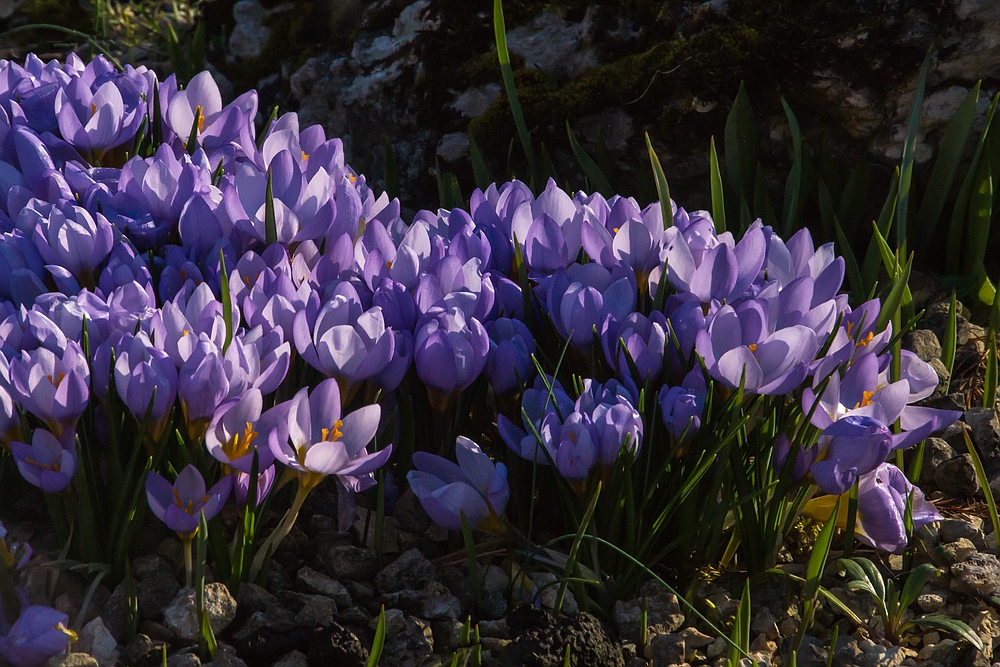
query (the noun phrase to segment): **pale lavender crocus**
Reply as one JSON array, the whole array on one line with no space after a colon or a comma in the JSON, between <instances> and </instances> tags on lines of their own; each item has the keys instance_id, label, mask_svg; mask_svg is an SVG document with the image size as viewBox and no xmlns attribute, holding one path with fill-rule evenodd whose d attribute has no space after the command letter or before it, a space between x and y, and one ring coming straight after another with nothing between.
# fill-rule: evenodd
<instances>
[{"instance_id":1,"label":"pale lavender crocus","mask_svg":"<svg viewBox=\"0 0 1000 667\"><path fill-rule=\"evenodd\" d=\"M503 463L494 463L475 442L461 435L455 445L457 464L442 457L419 451L413 455L415 469L407 473L407 480L416 497L434 522L449 530L462 531L462 515L473 529L495 534L502 532L504 525L501 519L510 494L507 478L507 470Z\"/></svg>"},{"instance_id":2,"label":"pale lavender crocus","mask_svg":"<svg viewBox=\"0 0 1000 667\"><path fill-rule=\"evenodd\" d=\"M5 636L0 637L0 656L11 665L15 667L40 667L52 656L69 651L71 643L76 640L76 633L68 628L69 619L66 614L46 606L33 605L22 609L20 615Z\"/></svg>"},{"instance_id":3,"label":"pale lavender crocus","mask_svg":"<svg viewBox=\"0 0 1000 667\"><path fill-rule=\"evenodd\" d=\"M903 553L907 545L906 515L908 505L913 528L918 529L926 524L943 519L932 503L926 500L921 490L910 483L902 471L892 464L883 463L876 469L861 477L858 486L857 510L855 530L857 535L863 542L881 550L897 554ZM849 498L847 493L840 495L828 495L812 499L804 506L803 513L818 520L825 521L831 516L834 506L839 504L837 526L846 530Z\"/></svg>"},{"instance_id":4,"label":"pale lavender crocus","mask_svg":"<svg viewBox=\"0 0 1000 667\"><path fill-rule=\"evenodd\" d=\"M23 478L30 483L48 493L57 493L64 490L72 481L76 468L75 433L72 429L66 429L59 438L44 429L38 428L33 431L31 444L11 442L11 453Z\"/></svg>"}]
</instances>

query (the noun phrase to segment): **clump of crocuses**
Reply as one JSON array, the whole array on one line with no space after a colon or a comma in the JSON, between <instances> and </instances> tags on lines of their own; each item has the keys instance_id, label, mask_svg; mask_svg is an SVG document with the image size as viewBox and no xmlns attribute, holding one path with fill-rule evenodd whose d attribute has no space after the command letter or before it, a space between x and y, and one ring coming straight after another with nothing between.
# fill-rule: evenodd
<instances>
[{"instance_id":1,"label":"clump of crocuses","mask_svg":"<svg viewBox=\"0 0 1000 667\"><path fill-rule=\"evenodd\" d=\"M920 498L884 461L958 418L957 413L916 406L937 386L934 369L911 354L892 360L877 299L851 308L841 290L846 262L803 230L785 240L759 220L739 235L718 231L709 213L625 197L564 191L551 179L538 194L517 180L472 191L467 209L421 211L405 221L400 206L345 163L343 142L287 113L263 124L253 90L226 104L210 72L198 73L185 87L140 67L118 72L103 58L45 63L30 55L23 65L0 61L0 438L25 478L71 508L94 507L94 516L124 517L108 527L75 510L66 514L96 550L87 554L122 569L130 550L107 531L123 530L131 513L110 504L118 497L141 498L143 483L153 512L189 546L203 514L210 520L232 495L248 514L276 490L295 482L293 502L275 531L260 541L249 574L255 578L294 522L309 493L328 478L338 491L339 527L353 524L356 495L374 488L382 467L411 465L391 458L397 436L417 450L407 479L430 516L446 528L500 532L508 496L507 470L530 470L531 494L560 488L563 502L540 510L576 516L603 483L601 517L636 506L674 508L664 476L676 470L700 471L700 481L686 489L699 517L722 496L711 492L709 470L766 460L778 465L756 477L762 492L785 468L790 497L804 487L825 493L805 510L815 515L857 485L860 534L876 547L897 552L907 536L896 531L900 497ZM717 447L763 405L772 408L760 456L732 457ZM934 519L932 508L920 503L915 524ZM457 464L431 452L449 453L455 438Z\"/></svg>"}]
</instances>

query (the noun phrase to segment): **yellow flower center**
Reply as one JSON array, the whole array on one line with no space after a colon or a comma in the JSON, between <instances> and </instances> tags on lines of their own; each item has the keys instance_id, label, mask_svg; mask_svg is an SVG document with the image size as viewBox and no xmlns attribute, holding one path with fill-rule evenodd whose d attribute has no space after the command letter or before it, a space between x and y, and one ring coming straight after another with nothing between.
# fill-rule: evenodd
<instances>
[{"instance_id":1,"label":"yellow flower center","mask_svg":"<svg viewBox=\"0 0 1000 667\"><path fill-rule=\"evenodd\" d=\"M251 443L259 434L254 430L252 422L247 421L244 432L234 434L223 447L223 450L231 462L250 453L251 447Z\"/></svg>"},{"instance_id":2,"label":"yellow flower center","mask_svg":"<svg viewBox=\"0 0 1000 667\"><path fill-rule=\"evenodd\" d=\"M867 406L872 403L872 398L876 392L874 391L863 391L863 396L862 400L854 406L855 409Z\"/></svg>"},{"instance_id":3,"label":"yellow flower center","mask_svg":"<svg viewBox=\"0 0 1000 667\"><path fill-rule=\"evenodd\" d=\"M60 470L60 459L57 459L50 464L45 464L28 457L26 457L24 462L38 467L42 469L58 473Z\"/></svg>"},{"instance_id":4,"label":"yellow flower center","mask_svg":"<svg viewBox=\"0 0 1000 667\"><path fill-rule=\"evenodd\" d=\"M190 516L194 515L196 509L200 509L209 499L209 495L206 495L197 501L188 500L185 506L181 499L178 490L174 488L173 492L174 498L174 504L179 507Z\"/></svg>"},{"instance_id":5,"label":"yellow flower center","mask_svg":"<svg viewBox=\"0 0 1000 667\"><path fill-rule=\"evenodd\" d=\"M325 428L321 428L322 441L333 442L339 439L343 436L342 431L340 430L343 424L342 420L336 420L331 429Z\"/></svg>"},{"instance_id":6,"label":"yellow flower center","mask_svg":"<svg viewBox=\"0 0 1000 667\"><path fill-rule=\"evenodd\" d=\"M47 378L57 389L65 377L65 373L61 371L54 378L53 375L46 375Z\"/></svg>"},{"instance_id":7,"label":"yellow flower center","mask_svg":"<svg viewBox=\"0 0 1000 667\"><path fill-rule=\"evenodd\" d=\"M748 345L748 347L751 353L754 354L756 353L757 345L756 343L752 343Z\"/></svg>"},{"instance_id":8,"label":"yellow flower center","mask_svg":"<svg viewBox=\"0 0 1000 667\"><path fill-rule=\"evenodd\" d=\"M866 337L860 340L857 345L862 347L866 347L873 339L874 337L874 332L869 332Z\"/></svg>"},{"instance_id":9,"label":"yellow flower center","mask_svg":"<svg viewBox=\"0 0 1000 667\"><path fill-rule=\"evenodd\" d=\"M195 112L197 120L197 126L199 134L203 132L204 120L203 106L199 105L195 107Z\"/></svg>"}]
</instances>

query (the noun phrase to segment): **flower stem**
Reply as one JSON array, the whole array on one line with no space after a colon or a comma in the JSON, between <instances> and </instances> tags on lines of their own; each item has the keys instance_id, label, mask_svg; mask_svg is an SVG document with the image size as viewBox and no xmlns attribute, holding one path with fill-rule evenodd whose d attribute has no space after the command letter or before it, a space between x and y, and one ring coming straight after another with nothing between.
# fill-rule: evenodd
<instances>
[{"instance_id":1,"label":"flower stem","mask_svg":"<svg viewBox=\"0 0 1000 667\"><path fill-rule=\"evenodd\" d=\"M294 524L308 494L315 485L304 484L300 481L295 498L279 524L258 550L251 567L248 580L252 582L256 580L265 562L290 531Z\"/></svg>"},{"instance_id":2,"label":"flower stem","mask_svg":"<svg viewBox=\"0 0 1000 667\"><path fill-rule=\"evenodd\" d=\"M185 580L185 586L189 588L193 586L193 569L192 546L192 542L193 534L187 534L181 536L184 552Z\"/></svg>"}]
</instances>

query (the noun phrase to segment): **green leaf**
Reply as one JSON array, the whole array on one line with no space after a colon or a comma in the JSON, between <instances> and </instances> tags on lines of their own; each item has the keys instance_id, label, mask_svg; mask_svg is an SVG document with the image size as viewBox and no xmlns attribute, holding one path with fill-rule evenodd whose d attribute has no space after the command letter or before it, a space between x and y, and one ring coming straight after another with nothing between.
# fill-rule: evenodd
<instances>
[{"instance_id":1,"label":"green leaf","mask_svg":"<svg viewBox=\"0 0 1000 667\"><path fill-rule=\"evenodd\" d=\"M226 267L224 255L222 248L219 249L220 264L220 274L222 305L225 328L225 338L222 350L224 355L225 354L233 338L233 321L232 298L229 286L229 279Z\"/></svg>"},{"instance_id":2,"label":"green leaf","mask_svg":"<svg viewBox=\"0 0 1000 667\"><path fill-rule=\"evenodd\" d=\"M199 519L199 528L195 537L196 543L196 561L194 565L196 600L200 624L200 630L199 647L203 654L215 659L218 649L217 644L205 606L205 575L208 541L208 525L202 510Z\"/></svg>"},{"instance_id":3,"label":"green leaf","mask_svg":"<svg viewBox=\"0 0 1000 667\"><path fill-rule=\"evenodd\" d=\"M258 150L262 149L265 140L266 140L269 130L273 123L277 120L279 108L278 105L274 105L269 116L265 122L260 132L257 137L257 146Z\"/></svg>"},{"instance_id":4,"label":"green leaf","mask_svg":"<svg viewBox=\"0 0 1000 667\"><path fill-rule=\"evenodd\" d=\"M989 483L989 479L984 468L977 449L974 444L969 435L968 428L963 422L958 422L961 428L967 451L970 456L983 494L986 501L993 528L997 549L1000 550L1000 517L998 514L996 503Z\"/></svg>"},{"instance_id":5,"label":"green leaf","mask_svg":"<svg viewBox=\"0 0 1000 667\"><path fill-rule=\"evenodd\" d=\"M946 395L950 390L951 377L953 373L957 346L957 298L955 290L952 290L948 313L943 338L941 343L942 347L941 359L948 372L948 377L946 381L945 391Z\"/></svg>"},{"instance_id":6,"label":"green leaf","mask_svg":"<svg viewBox=\"0 0 1000 667\"><path fill-rule=\"evenodd\" d=\"M181 83L186 83L189 78L189 69L188 64L179 43L179 40L172 22L166 21L166 39L171 66L177 77Z\"/></svg>"},{"instance_id":7,"label":"green leaf","mask_svg":"<svg viewBox=\"0 0 1000 667\"><path fill-rule=\"evenodd\" d=\"M856 238L861 225L868 225L864 217L868 202L871 182L871 170L869 160L863 156L848 178L841 193L837 210L837 217L840 223L844 228L847 236L851 239ZM830 183L823 179L829 188Z\"/></svg>"},{"instance_id":8,"label":"green leaf","mask_svg":"<svg viewBox=\"0 0 1000 667\"><path fill-rule=\"evenodd\" d=\"M991 226L994 189L989 160L983 159L978 165L969 197L967 213L966 228L967 239L966 244L967 258L964 264L966 275L978 275L984 273L983 265Z\"/></svg>"},{"instance_id":9,"label":"green leaf","mask_svg":"<svg viewBox=\"0 0 1000 667\"><path fill-rule=\"evenodd\" d=\"M603 172L597 164L578 142L567 119L566 124L567 134L572 151L585 176L588 180L591 189L600 193L606 198L610 198L614 193L614 189Z\"/></svg>"},{"instance_id":10,"label":"green leaf","mask_svg":"<svg viewBox=\"0 0 1000 667\"><path fill-rule=\"evenodd\" d=\"M907 221L910 190L916 144L919 133L919 124L923 99L933 51L929 50L925 57L918 76L913 105L907 133L902 153L900 174L899 200L897 208L897 223L896 227L897 241L897 248L904 257L907 250Z\"/></svg>"},{"instance_id":11,"label":"green leaf","mask_svg":"<svg viewBox=\"0 0 1000 667\"><path fill-rule=\"evenodd\" d=\"M470 157L472 165L475 183L479 189L485 191L494 180L491 175L477 143L470 132L469 137Z\"/></svg>"},{"instance_id":12,"label":"green leaf","mask_svg":"<svg viewBox=\"0 0 1000 667\"><path fill-rule=\"evenodd\" d=\"M515 84L507 46L505 24L501 0L494 0L494 30L500 67L505 88L512 114L521 144L527 160L530 173L534 177L537 172L536 160L530 135L524 118ZM540 183L536 186L541 187Z\"/></svg>"},{"instance_id":13,"label":"green leaf","mask_svg":"<svg viewBox=\"0 0 1000 667\"><path fill-rule=\"evenodd\" d=\"M386 638L386 627L385 606L381 605L378 622L372 646L366 667L378 667Z\"/></svg>"},{"instance_id":14,"label":"green leaf","mask_svg":"<svg viewBox=\"0 0 1000 667\"><path fill-rule=\"evenodd\" d=\"M200 126L203 122L203 116L201 106L196 106L195 111L194 118L188 140L185 147L187 153L193 155L198 146L197 138L200 130Z\"/></svg>"},{"instance_id":15,"label":"green leaf","mask_svg":"<svg viewBox=\"0 0 1000 667\"><path fill-rule=\"evenodd\" d=\"M665 229L672 226L673 220L672 203L671 205L669 186L660 162L652 146L650 138L647 132L645 138L654 176L657 192L660 203L663 228Z\"/></svg>"},{"instance_id":16,"label":"green leaf","mask_svg":"<svg viewBox=\"0 0 1000 667\"><path fill-rule=\"evenodd\" d=\"M959 637L969 642L977 651L983 651L984 645L979 635L966 624L959 620L950 618L942 615L935 614L921 617L912 620L908 624L924 628L930 628L944 631Z\"/></svg>"},{"instance_id":17,"label":"green leaf","mask_svg":"<svg viewBox=\"0 0 1000 667\"><path fill-rule=\"evenodd\" d=\"M900 608L904 610L914 603L931 577L936 576L940 574L936 567L930 563L925 563L920 565L908 574L905 582L901 591L900 604Z\"/></svg>"},{"instance_id":18,"label":"green leaf","mask_svg":"<svg viewBox=\"0 0 1000 667\"><path fill-rule=\"evenodd\" d=\"M908 289L908 282L913 260L912 252L910 256L898 272L891 291L885 300L879 314L877 328L878 331L883 331L886 327L899 308Z\"/></svg>"},{"instance_id":19,"label":"green leaf","mask_svg":"<svg viewBox=\"0 0 1000 667\"><path fill-rule=\"evenodd\" d=\"M790 129L792 141L792 167L786 180L784 206L784 231L786 235L798 228L798 222L801 214L802 196L802 172L803 152L801 132L795 115L783 96L781 101Z\"/></svg>"},{"instance_id":20,"label":"green leaf","mask_svg":"<svg viewBox=\"0 0 1000 667\"><path fill-rule=\"evenodd\" d=\"M729 182L734 188L737 203L741 197L748 201L752 199L755 182L755 173L758 162L758 141L756 125L748 94L742 82L726 121L724 150Z\"/></svg>"},{"instance_id":21,"label":"green leaf","mask_svg":"<svg viewBox=\"0 0 1000 667\"><path fill-rule=\"evenodd\" d=\"M570 644L566 644L564 656L562 663L562 667L570 667L571 663L571 651Z\"/></svg>"},{"instance_id":22,"label":"green leaf","mask_svg":"<svg viewBox=\"0 0 1000 667\"><path fill-rule=\"evenodd\" d=\"M920 248L928 251L934 243L940 243L935 237L942 213L971 133L982 82L977 82L964 99L947 125L939 146L937 158L924 191L915 223L916 237L925 239Z\"/></svg>"},{"instance_id":23,"label":"green leaf","mask_svg":"<svg viewBox=\"0 0 1000 667\"><path fill-rule=\"evenodd\" d=\"M190 65L193 71L200 71L205 69L205 63L206 43L204 19L200 19L197 23L191 43L191 51Z\"/></svg>"},{"instance_id":24,"label":"green leaf","mask_svg":"<svg viewBox=\"0 0 1000 667\"><path fill-rule=\"evenodd\" d=\"M559 616L561 610L568 584L568 578L573 576L577 561L580 546L589 526L598 502L603 485L599 481L586 510L570 549L564 573L564 578L560 585L553 609L554 615Z\"/></svg>"},{"instance_id":25,"label":"green leaf","mask_svg":"<svg viewBox=\"0 0 1000 667\"><path fill-rule=\"evenodd\" d=\"M464 546L465 546L466 558L469 570L473 595L474 609L478 613L482 608L482 592L480 579L472 530L464 511L460 511L460 516Z\"/></svg>"},{"instance_id":26,"label":"green leaf","mask_svg":"<svg viewBox=\"0 0 1000 667\"><path fill-rule=\"evenodd\" d=\"M275 244L277 240L276 222L274 206L273 187L272 182L273 178L270 166L267 171L267 180L265 198L265 243L269 246Z\"/></svg>"},{"instance_id":27,"label":"green leaf","mask_svg":"<svg viewBox=\"0 0 1000 667\"><path fill-rule=\"evenodd\" d=\"M836 528L836 523L840 507L840 503L835 503L830 516L816 538L807 566L803 598L804 604L803 616L794 640L792 650L797 651L805 635L812 623L815 612L816 602L820 588L820 581L825 570Z\"/></svg>"},{"instance_id":28,"label":"green leaf","mask_svg":"<svg viewBox=\"0 0 1000 667\"><path fill-rule=\"evenodd\" d=\"M777 226L777 218L770 200L767 185L763 171L758 163L756 172L754 192L754 210L757 218L761 219L765 225L771 226L772 228Z\"/></svg>"},{"instance_id":29,"label":"green leaf","mask_svg":"<svg viewBox=\"0 0 1000 667\"><path fill-rule=\"evenodd\" d=\"M865 286L852 248L844 232L838 219L835 216L833 221L839 246L840 254L844 257L847 275L851 288L852 293L856 295L861 295L865 293Z\"/></svg>"},{"instance_id":30,"label":"green leaf","mask_svg":"<svg viewBox=\"0 0 1000 667\"><path fill-rule=\"evenodd\" d=\"M391 199L399 197L399 177L396 156L391 142L387 137L384 147L384 155L383 170L385 186L385 191Z\"/></svg>"},{"instance_id":31,"label":"green leaf","mask_svg":"<svg viewBox=\"0 0 1000 667\"><path fill-rule=\"evenodd\" d=\"M712 214L715 228L717 233L721 233L726 232L725 195L714 138L714 135L710 140L710 154L709 152L712 210Z\"/></svg>"},{"instance_id":32,"label":"green leaf","mask_svg":"<svg viewBox=\"0 0 1000 667\"><path fill-rule=\"evenodd\" d=\"M984 128L974 155L960 189L953 207L948 234L946 254L946 270L952 274L964 274L962 261L963 245L966 239L965 226L971 194L976 184L976 176L979 171L979 165L982 160L989 159L983 154L986 150L992 124L1000 97L1000 92L993 99L987 112Z\"/></svg>"},{"instance_id":33,"label":"green leaf","mask_svg":"<svg viewBox=\"0 0 1000 667\"><path fill-rule=\"evenodd\" d=\"M898 198L899 170L896 169L890 181L889 193L884 203L879 216L875 223L875 227L884 242L890 230ZM878 278L880 259L880 251L876 236L872 236L862 267L862 275L866 289L870 290L875 284Z\"/></svg>"},{"instance_id":34,"label":"green leaf","mask_svg":"<svg viewBox=\"0 0 1000 667\"><path fill-rule=\"evenodd\" d=\"M994 408L996 403L998 378L997 339L996 329L991 326L988 332L988 342L986 364L986 369L984 379L984 387L983 406L989 408Z\"/></svg>"},{"instance_id":35,"label":"green leaf","mask_svg":"<svg viewBox=\"0 0 1000 667\"><path fill-rule=\"evenodd\" d=\"M740 654L749 652L750 643L751 621L750 584L749 578L745 583L739 605L734 620L732 635L732 643L739 648L730 647L726 664L730 667L738 667L740 660Z\"/></svg>"}]
</instances>

